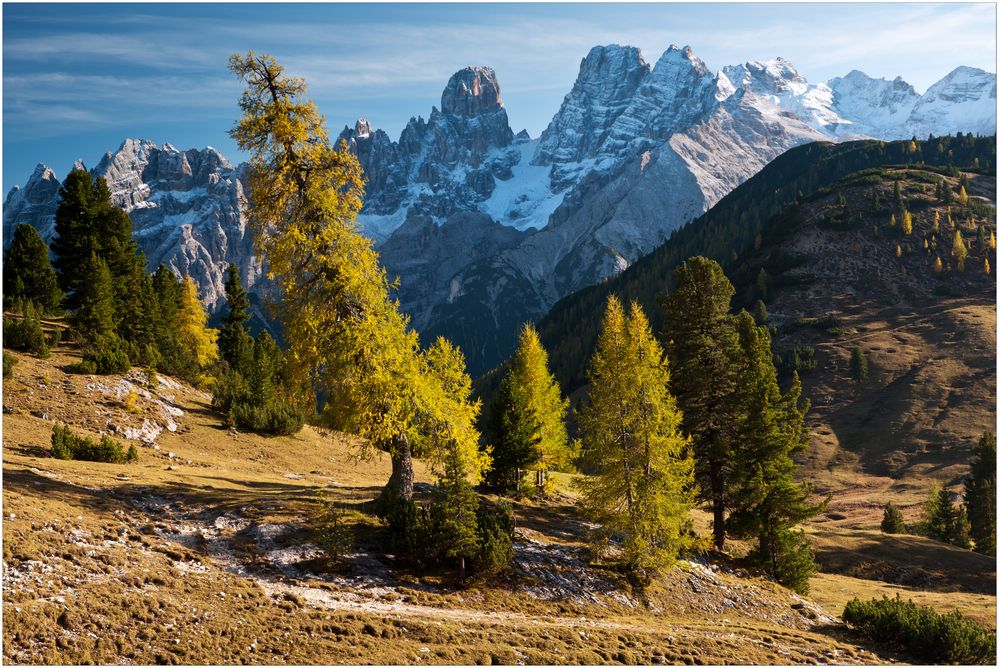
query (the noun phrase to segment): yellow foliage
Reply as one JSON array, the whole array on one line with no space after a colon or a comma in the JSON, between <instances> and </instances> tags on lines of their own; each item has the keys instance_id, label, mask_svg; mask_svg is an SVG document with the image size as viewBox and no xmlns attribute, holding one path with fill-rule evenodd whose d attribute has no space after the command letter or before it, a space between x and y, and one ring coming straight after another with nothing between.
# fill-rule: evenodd
<instances>
[{"instance_id":1,"label":"yellow foliage","mask_svg":"<svg viewBox=\"0 0 999 668\"><path fill-rule=\"evenodd\" d=\"M955 259L958 271L963 271L965 259L968 253L968 250L963 240L960 230L956 230L953 240L952 249L952 255Z\"/></svg>"},{"instance_id":2,"label":"yellow foliage","mask_svg":"<svg viewBox=\"0 0 999 668\"><path fill-rule=\"evenodd\" d=\"M938 255L934 263L934 272L940 274L943 270L943 265L940 257Z\"/></svg>"},{"instance_id":3,"label":"yellow foliage","mask_svg":"<svg viewBox=\"0 0 999 668\"><path fill-rule=\"evenodd\" d=\"M987 257L984 261L984 272L986 275L990 275L991 271L990 265L988 260Z\"/></svg>"},{"instance_id":4,"label":"yellow foliage","mask_svg":"<svg viewBox=\"0 0 999 668\"><path fill-rule=\"evenodd\" d=\"M182 281L181 286L177 320L178 340L181 345L193 353L198 365L203 368L215 361L218 357L217 339L218 331L207 326L208 317L203 305L198 296L197 286L189 275L185 275Z\"/></svg>"},{"instance_id":5,"label":"yellow foliage","mask_svg":"<svg viewBox=\"0 0 999 668\"><path fill-rule=\"evenodd\" d=\"M988 240L989 247L992 251L996 249L996 238L994 233L990 233L989 242Z\"/></svg>"},{"instance_id":6,"label":"yellow foliage","mask_svg":"<svg viewBox=\"0 0 999 668\"><path fill-rule=\"evenodd\" d=\"M960 189L958 197L959 201L963 204L968 204L968 195L966 190L963 184Z\"/></svg>"},{"instance_id":7,"label":"yellow foliage","mask_svg":"<svg viewBox=\"0 0 999 668\"><path fill-rule=\"evenodd\" d=\"M133 414L137 414L141 412L138 405L138 400L139 396L136 390L133 388L125 395L122 401L123 408L129 413Z\"/></svg>"},{"instance_id":8,"label":"yellow foliage","mask_svg":"<svg viewBox=\"0 0 999 668\"><path fill-rule=\"evenodd\" d=\"M908 210L904 210L902 220L902 231L904 235L911 235L913 230L913 221L912 214Z\"/></svg>"},{"instance_id":9,"label":"yellow foliage","mask_svg":"<svg viewBox=\"0 0 999 668\"><path fill-rule=\"evenodd\" d=\"M897 244L896 249L896 257L901 257L902 255L902 250L901 246Z\"/></svg>"}]
</instances>

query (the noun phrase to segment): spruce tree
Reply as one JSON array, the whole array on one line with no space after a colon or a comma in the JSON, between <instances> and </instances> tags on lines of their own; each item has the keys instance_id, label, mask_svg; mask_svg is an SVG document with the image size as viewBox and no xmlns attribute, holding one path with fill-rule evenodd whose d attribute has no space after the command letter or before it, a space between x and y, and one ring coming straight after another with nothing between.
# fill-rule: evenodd
<instances>
[{"instance_id":1,"label":"spruce tree","mask_svg":"<svg viewBox=\"0 0 999 668\"><path fill-rule=\"evenodd\" d=\"M503 495L519 494L524 471L538 463L541 457L541 426L524 394L525 390L508 374L501 382L496 401L491 412L488 428L492 450L492 467L486 472L485 483L491 489Z\"/></svg>"},{"instance_id":2,"label":"spruce tree","mask_svg":"<svg viewBox=\"0 0 999 668\"><path fill-rule=\"evenodd\" d=\"M889 502L884 507L883 518L880 527L882 532L889 534L903 533L905 530L905 523L900 511L893 503Z\"/></svg>"},{"instance_id":3,"label":"spruce tree","mask_svg":"<svg viewBox=\"0 0 999 668\"><path fill-rule=\"evenodd\" d=\"M249 317L249 301L248 296L241 282L238 267L235 263L229 263L224 286L228 304L228 310L218 336L219 357L228 364L231 368L245 373L251 357L253 342L245 327Z\"/></svg>"},{"instance_id":4,"label":"spruce tree","mask_svg":"<svg viewBox=\"0 0 999 668\"><path fill-rule=\"evenodd\" d=\"M93 253L83 268L79 290L75 293L79 302L79 307L71 319L73 328L85 342L96 342L115 333L116 327L114 294L111 275L106 262Z\"/></svg>"},{"instance_id":5,"label":"spruce tree","mask_svg":"<svg viewBox=\"0 0 999 668\"><path fill-rule=\"evenodd\" d=\"M703 257L693 257L677 267L674 273L674 290L663 301L665 341L671 364L672 385L683 415L683 430L692 437L701 494L712 503L714 544L718 550L724 549L728 491L727 482L733 462L733 446L739 422L738 408L735 401L738 344L732 317L728 313L734 290L718 263Z\"/></svg>"},{"instance_id":6,"label":"spruce tree","mask_svg":"<svg viewBox=\"0 0 999 668\"><path fill-rule=\"evenodd\" d=\"M48 313L58 309L62 300L62 293L58 284L58 280L49 260L49 249L33 226L26 224L19 224L15 229L10 245L4 254L3 271L3 290L5 304L10 305L16 300L27 300L35 303Z\"/></svg>"},{"instance_id":7,"label":"spruce tree","mask_svg":"<svg viewBox=\"0 0 999 668\"><path fill-rule=\"evenodd\" d=\"M807 447L807 432L803 420L810 404L801 400L801 384L795 371L790 390L782 395L779 389L768 332L757 325L747 313L741 312L736 321L742 358L737 392L742 413L747 418L742 422L738 448L733 452L736 460L731 480L733 511L728 520L729 531L738 536L757 538L758 544L753 556L781 583L802 593L808 591L808 578L816 569L809 542L795 527L803 521L823 511L827 502L811 505L807 500L812 493L811 485L795 481L796 466L793 457Z\"/></svg>"},{"instance_id":8,"label":"spruce tree","mask_svg":"<svg viewBox=\"0 0 999 668\"><path fill-rule=\"evenodd\" d=\"M75 169L67 176L59 190L60 199L55 216L55 236L50 244L54 257L54 264L60 287L66 295L66 305L73 310L80 306L80 297L77 293L84 281L86 265L97 252L93 226L94 185L92 176L83 169Z\"/></svg>"},{"instance_id":9,"label":"spruce tree","mask_svg":"<svg viewBox=\"0 0 999 668\"><path fill-rule=\"evenodd\" d=\"M952 503L951 492L935 483L931 489L927 502L924 504L922 528L925 534L929 537L942 542L946 542L961 547L968 547L970 539L967 515L963 506Z\"/></svg>"},{"instance_id":10,"label":"spruce tree","mask_svg":"<svg viewBox=\"0 0 999 668\"><path fill-rule=\"evenodd\" d=\"M668 566L690 542L688 514L694 503L694 465L689 449L689 441L681 432L682 416L669 389L669 367L640 307L633 303L627 318L619 301L613 295L609 298L600 336L589 367L590 400L580 417L587 463L597 473L580 481L585 513L602 527L597 535L606 541L611 535L621 535L625 568L642 579Z\"/></svg>"},{"instance_id":11,"label":"spruce tree","mask_svg":"<svg viewBox=\"0 0 999 668\"><path fill-rule=\"evenodd\" d=\"M966 512L970 525L970 534L974 544L974 551L993 556L996 554L996 437L994 432L988 431L981 436L975 453L976 457L972 462L970 475L965 481L965 502Z\"/></svg>"},{"instance_id":12,"label":"spruce tree","mask_svg":"<svg viewBox=\"0 0 999 668\"><path fill-rule=\"evenodd\" d=\"M861 348L853 348L851 352L850 369L851 376L854 380L862 382L867 380L869 376L869 365L865 354Z\"/></svg>"}]
</instances>

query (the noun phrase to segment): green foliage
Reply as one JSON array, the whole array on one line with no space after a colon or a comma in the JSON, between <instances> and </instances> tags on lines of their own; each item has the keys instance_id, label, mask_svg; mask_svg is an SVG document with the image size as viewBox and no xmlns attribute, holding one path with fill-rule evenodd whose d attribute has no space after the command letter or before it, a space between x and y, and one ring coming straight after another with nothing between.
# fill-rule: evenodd
<instances>
[{"instance_id":1,"label":"green foliage","mask_svg":"<svg viewBox=\"0 0 999 668\"><path fill-rule=\"evenodd\" d=\"M862 382L867 380L869 376L868 362L864 352L860 347L851 349L850 372L851 376L855 381Z\"/></svg>"},{"instance_id":2,"label":"green foliage","mask_svg":"<svg viewBox=\"0 0 999 668\"><path fill-rule=\"evenodd\" d=\"M74 298L80 305L71 318L73 329L83 342L93 341L111 336L116 330L116 311L112 278L107 262L103 259L92 253L81 269L85 278L74 294Z\"/></svg>"},{"instance_id":3,"label":"green foliage","mask_svg":"<svg viewBox=\"0 0 999 668\"><path fill-rule=\"evenodd\" d=\"M81 373L104 375L127 373L131 366L127 344L115 334L109 334L95 339L86 345L83 351L81 363L75 365L74 370Z\"/></svg>"},{"instance_id":4,"label":"green foliage","mask_svg":"<svg viewBox=\"0 0 999 668\"><path fill-rule=\"evenodd\" d=\"M44 312L52 312L58 309L62 300L62 295L55 272L50 264L48 248L34 227L27 224L19 224L15 229L9 247L4 253L3 272L3 296L6 307L18 299L31 301L39 305Z\"/></svg>"},{"instance_id":5,"label":"green foliage","mask_svg":"<svg viewBox=\"0 0 999 668\"><path fill-rule=\"evenodd\" d=\"M19 360L16 357L3 350L3 379L8 379L12 377L14 368Z\"/></svg>"},{"instance_id":6,"label":"green foliage","mask_svg":"<svg viewBox=\"0 0 999 668\"><path fill-rule=\"evenodd\" d=\"M513 559L513 536L514 530L512 509L506 504L491 505L481 499L476 514L478 541L477 549L471 563L473 572L481 578L488 579L502 574L510 569Z\"/></svg>"},{"instance_id":7,"label":"green foliage","mask_svg":"<svg viewBox=\"0 0 999 668\"><path fill-rule=\"evenodd\" d=\"M586 463L595 474L579 480L585 514L601 527L594 535L599 544L620 537L624 554L622 566L642 580L670 566L680 551L692 545L689 514L695 499L694 468L689 439L681 433L681 414L669 389L670 375L667 361L640 308L635 303L627 316L617 298L610 297L597 347L591 361L589 403L579 415Z\"/></svg>"},{"instance_id":8,"label":"green foliage","mask_svg":"<svg viewBox=\"0 0 999 668\"><path fill-rule=\"evenodd\" d=\"M541 457L540 445L541 441L540 424L524 396L525 389L508 374L501 383L499 392L487 425L489 442L492 446L492 465L485 475L484 481L487 488L504 495L519 494L524 471L538 462Z\"/></svg>"},{"instance_id":9,"label":"green foliage","mask_svg":"<svg viewBox=\"0 0 999 668\"><path fill-rule=\"evenodd\" d=\"M988 431L981 436L976 449L976 457L971 464L971 473L965 482L965 505L970 527L970 535L974 542L974 551L995 557L996 551L996 432Z\"/></svg>"},{"instance_id":10,"label":"green foliage","mask_svg":"<svg viewBox=\"0 0 999 668\"><path fill-rule=\"evenodd\" d=\"M903 601L897 594L895 599L886 598L863 601L855 598L846 605L842 618L845 622L871 640L911 654L921 663L994 665L996 661L996 635L956 611L941 614L929 607L916 604L912 601Z\"/></svg>"},{"instance_id":11,"label":"green foliage","mask_svg":"<svg viewBox=\"0 0 999 668\"><path fill-rule=\"evenodd\" d=\"M796 344L792 350L788 352L783 356L777 356L776 363L779 370L785 377L793 373L799 373L810 371L815 369L817 365L815 357L815 350L812 346L800 344Z\"/></svg>"},{"instance_id":12,"label":"green foliage","mask_svg":"<svg viewBox=\"0 0 999 668\"><path fill-rule=\"evenodd\" d=\"M920 527L923 534L933 539L965 548L970 546L969 524L966 512L964 507L953 503L950 491L935 484L930 491L929 496L923 508L923 515Z\"/></svg>"},{"instance_id":13,"label":"green foliage","mask_svg":"<svg viewBox=\"0 0 999 668\"><path fill-rule=\"evenodd\" d=\"M138 458L138 451L133 443L126 452L121 444L104 434L99 441L74 434L68 426L56 424L53 428L51 439L51 452L53 457L66 460L83 460L88 461L119 464L136 462Z\"/></svg>"},{"instance_id":14,"label":"green foliage","mask_svg":"<svg viewBox=\"0 0 999 668\"><path fill-rule=\"evenodd\" d=\"M33 304L29 302L22 302L21 307L21 318L3 316L3 331L4 345L13 349L27 352L45 358L49 356L49 343L41 326L37 311Z\"/></svg>"},{"instance_id":15,"label":"green foliage","mask_svg":"<svg viewBox=\"0 0 999 668\"><path fill-rule=\"evenodd\" d=\"M893 503L889 502L885 505L883 517L880 527L882 532L889 534L905 533L906 527L900 510Z\"/></svg>"},{"instance_id":16,"label":"green foliage","mask_svg":"<svg viewBox=\"0 0 999 668\"><path fill-rule=\"evenodd\" d=\"M807 594L810 588L809 581L812 574L818 570L811 544L803 530L793 530L784 525L769 533L769 540L755 549L750 556L766 566L767 570L777 582L800 594Z\"/></svg>"},{"instance_id":17,"label":"green foliage","mask_svg":"<svg viewBox=\"0 0 999 668\"><path fill-rule=\"evenodd\" d=\"M225 288L228 304L228 310L218 336L219 357L232 368L239 370L245 369L250 364L253 351L253 342L246 328L246 323L249 318L249 300L240 278L238 267L235 263L230 263L227 270Z\"/></svg>"}]
</instances>

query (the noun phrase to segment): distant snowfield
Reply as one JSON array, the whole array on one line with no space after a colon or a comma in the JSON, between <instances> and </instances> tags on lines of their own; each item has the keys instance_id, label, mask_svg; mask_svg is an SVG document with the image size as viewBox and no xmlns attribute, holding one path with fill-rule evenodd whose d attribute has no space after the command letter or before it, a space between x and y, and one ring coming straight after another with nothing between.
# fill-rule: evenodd
<instances>
[{"instance_id":1,"label":"distant snowfield","mask_svg":"<svg viewBox=\"0 0 999 668\"><path fill-rule=\"evenodd\" d=\"M566 192L552 193L549 176L551 168L549 165L535 165L531 164L538 142L532 139L512 147L520 153L519 162L511 168L513 176L505 181L497 179L495 187L489 198L480 205L479 209L501 224L521 230L540 229L546 226L552 213L561 205Z\"/></svg>"}]
</instances>

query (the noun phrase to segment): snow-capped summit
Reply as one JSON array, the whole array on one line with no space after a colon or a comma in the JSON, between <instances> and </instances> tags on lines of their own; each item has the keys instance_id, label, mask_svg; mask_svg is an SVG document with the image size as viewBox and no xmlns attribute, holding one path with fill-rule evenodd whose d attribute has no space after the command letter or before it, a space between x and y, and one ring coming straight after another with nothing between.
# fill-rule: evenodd
<instances>
[{"instance_id":1,"label":"snow-capped summit","mask_svg":"<svg viewBox=\"0 0 999 668\"><path fill-rule=\"evenodd\" d=\"M860 71L853 70L845 76L832 79L827 84L832 93L832 106L843 119L850 119L843 125L829 130L840 136L853 135L883 138L893 137L898 138L904 132L903 128L920 96L913 87L899 76L890 81L883 78L875 79Z\"/></svg>"},{"instance_id":2,"label":"snow-capped summit","mask_svg":"<svg viewBox=\"0 0 999 668\"><path fill-rule=\"evenodd\" d=\"M977 68L962 66L955 69L928 89L915 105L906 124L906 131L916 136L935 135L969 131L987 134L996 132L996 75Z\"/></svg>"}]
</instances>

